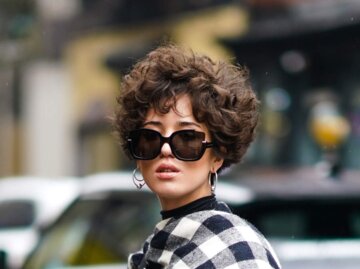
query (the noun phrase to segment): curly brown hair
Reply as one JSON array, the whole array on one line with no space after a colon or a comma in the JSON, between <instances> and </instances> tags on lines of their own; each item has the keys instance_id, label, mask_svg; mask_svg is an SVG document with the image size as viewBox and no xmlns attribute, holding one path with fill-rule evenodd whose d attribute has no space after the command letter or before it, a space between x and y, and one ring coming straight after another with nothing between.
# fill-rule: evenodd
<instances>
[{"instance_id":1,"label":"curly brown hair","mask_svg":"<svg viewBox=\"0 0 360 269\"><path fill-rule=\"evenodd\" d=\"M121 87L121 92L117 99L118 107L115 113L114 124L115 130L119 136L121 145L126 154L131 158L126 140L129 132L142 126L149 108L153 108L160 113L166 113L175 106L176 100L180 95L187 94L191 99L194 117L197 121L205 124L215 145L215 152L225 160L220 170L240 161L253 139L258 119L258 108L259 102L249 82L248 70L240 66L236 66L222 61L215 62L208 57L196 54L192 50L187 50L175 45L167 45L159 47L151 52L143 59L134 65L130 73L124 76Z\"/></svg>"}]
</instances>

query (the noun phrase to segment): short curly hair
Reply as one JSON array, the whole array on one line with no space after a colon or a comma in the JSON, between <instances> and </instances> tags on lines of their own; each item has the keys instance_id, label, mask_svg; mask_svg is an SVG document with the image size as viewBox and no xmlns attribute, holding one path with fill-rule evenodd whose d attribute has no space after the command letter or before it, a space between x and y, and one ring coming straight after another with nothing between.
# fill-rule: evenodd
<instances>
[{"instance_id":1,"label":"short curly hair","mask_svg":"<svg viewBox=\"0 0 360 269\"><path fill-rule=\"evenodd\" d=\"M148 110L152 108L161 113L167 113L170 109L175 107L176 100L180 95L187 94L190 98L194 116L197 121L205 124L215 145L215 153L225 160L220 170L240 161L253 140L258 119L258 110L259 102L249 82L249 73L246 68L221 61L215 62L206 56L199 55L190 50L172 44L161 46L147 54L145 58L135 64L129 73L123 77L121 85L121 92L117 99L118 106L115 112L114 123L115 130L120 139L120 143L126 154L131 158L127 142L127 137L130 131L141 127L144 122Z\"/></svg>"}]
</instances>

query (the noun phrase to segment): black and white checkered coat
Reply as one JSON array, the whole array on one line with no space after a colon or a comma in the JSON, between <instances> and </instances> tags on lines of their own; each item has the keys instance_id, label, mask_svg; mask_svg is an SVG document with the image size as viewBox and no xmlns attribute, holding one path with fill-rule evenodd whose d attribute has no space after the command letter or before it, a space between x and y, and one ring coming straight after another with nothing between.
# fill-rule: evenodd
<instances>
[{"instance_id":1,"label":"black and white checkered coat","mask_svg":"<svg viewBox=\"0 0 360 269\"><path fill-rule=\"evenodd\" d=\"M163 220L156 225L154 233L145 241L142 251L129 255L128 268L132 269L145 268L171 268L175 269L182 268L194 268L203 269L220 268L233 269L237 268L246 269L279 269L280 267L278 260L267 240L254 228L249 223L237 216L231 213L228 207L223 203L218 203L216 209L200 211L192 213L180 218L171 218Z\"/></svg>"}]
</instances>

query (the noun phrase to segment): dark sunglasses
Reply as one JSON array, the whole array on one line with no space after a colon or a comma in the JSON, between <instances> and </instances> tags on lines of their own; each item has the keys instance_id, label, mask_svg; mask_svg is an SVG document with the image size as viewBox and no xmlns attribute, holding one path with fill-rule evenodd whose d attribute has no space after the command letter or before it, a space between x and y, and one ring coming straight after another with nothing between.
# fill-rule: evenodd
<instances>
[{"instance_id":1,"label":"dark sunglasses","mask_svg":"<svg viewBox=\"0 0 360 269\"><path fill-rule=\"evenodd\" d=\"M213 143L205 141L205 133L192 130L180 130L173 133L168 137L164 137L158 132L154 130L142 128L130 132L129 136L127 140L129 146L130 152L134 159L143 160L150 160L155 158L160 154L163 143L168 143L174 156L178 159L184 161L197 161L202 157L206 149L212 147Z\"/></svg>"}]
</instances>

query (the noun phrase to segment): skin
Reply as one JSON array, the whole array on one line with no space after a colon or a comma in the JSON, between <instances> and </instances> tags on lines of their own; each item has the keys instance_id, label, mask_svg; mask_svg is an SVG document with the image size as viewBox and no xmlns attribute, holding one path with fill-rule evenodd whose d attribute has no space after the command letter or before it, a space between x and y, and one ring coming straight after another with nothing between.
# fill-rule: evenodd
<instances>
[{"instance_id":1,"label":"skin","mask_svg":"<svg viewBox=\"0 0 360 269\"><path fill-rule=\"evenodd\" d=\"M221 167L223 160L215 155L212 149L208 148L200 160L187 162L176 159L172 153L169 145L165 142L158 157L152 160L138 160L137 164L143 176L146 183L153 192L157 195L163 210L170 210L187 204L200 198L211 195L211 188L208 177L210 172L214 173ZM143 127L149 128L160 132L163 136L167 137L176 131L186 129L192 129L206 133L206 141L211 142L208 128L202 123L197 122L194 118L190 99L186 94L178 98L176 104L176 108L171 110L166 114L162 114L155 112L153 108L148 111Z\"/></svg>"}]
</instances>

